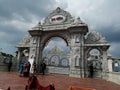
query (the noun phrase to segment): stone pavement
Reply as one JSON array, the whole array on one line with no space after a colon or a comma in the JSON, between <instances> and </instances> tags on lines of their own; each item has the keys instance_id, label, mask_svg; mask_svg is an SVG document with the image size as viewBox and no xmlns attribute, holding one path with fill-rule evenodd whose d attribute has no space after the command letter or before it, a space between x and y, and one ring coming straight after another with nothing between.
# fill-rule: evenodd
<instances>
[{"instance_id":1,"label":"stone pavement","mask_svg":"<svg viewBox=\"0 0 120 90\"><path fill-rule=\"evenodd\" d=\"M104 80L97 78L76 78L70 77L66 75L57 75L49 74L44 76L40 75L37 75L38 78L41 85L46 86L50 84L50 83L54 83L55 87L55 90L67 90L67 88L71 85L82 87L96 88L94 89L99 90L120 90L120 85ZM25 88L25 86L27 83L28 78L23 77L19 77L19 73L17 72L0 72L0 89L7 90L7 89L10 85L11 89L12 90L24 90Z\"/></svg>"}]
</instances>

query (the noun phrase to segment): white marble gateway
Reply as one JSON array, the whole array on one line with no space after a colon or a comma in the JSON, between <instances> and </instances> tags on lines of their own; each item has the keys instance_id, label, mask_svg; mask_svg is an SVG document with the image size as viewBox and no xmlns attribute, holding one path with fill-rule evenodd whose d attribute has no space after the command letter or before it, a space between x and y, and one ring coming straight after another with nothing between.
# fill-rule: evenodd
<instances>
[{"instance_id":1,"label":"white marble gateway","mask_svg":"<svg viewBox=\"0 0 120 90\"><path fill-rule=\"evenodd\" d=\"M107 72L108 70L107 51L110 45L109 45L105 39L99 32L95 31L89 32L88 25L81 20L80 17L76 18L76 19L72 17L72 15L68 12L58 7L54 10L47 16L43 22L44 23L38 22L38 24L34 27L32 27L29 31L28 29L29 35L25 36L25 38L17 45L18 51L18 60L20 61L23 54L22 53L24 49L27 49L29 54L28 60L32 63L33 61L37 63L39 72L40 72L40 64L42 61L42 54L43 50L51 38L55 37L59 37L66 41L67 46L70 48L69 64L69 68L65 70L68 72L65 72L71 76L80 77L88 77L89 75L89 70L88 59L90 55L90 51L93 49L97 49L98 50L100 54L96 57L95 58L97 61L99 56L101 58L99 59L102 63L102 70L103 72ZM57 72L58 70L61 74L63 73L65 69L57 68L54 67L53 69ZM55 63L53 64L58 64L58 62L57 58L54 57L53 61L51 61ZM89 60L92 64L92 60L90 59ZM51 72L54 70L50 69ZM63 60L62 64L64 62Z\"/></svg>"}]
</instances>

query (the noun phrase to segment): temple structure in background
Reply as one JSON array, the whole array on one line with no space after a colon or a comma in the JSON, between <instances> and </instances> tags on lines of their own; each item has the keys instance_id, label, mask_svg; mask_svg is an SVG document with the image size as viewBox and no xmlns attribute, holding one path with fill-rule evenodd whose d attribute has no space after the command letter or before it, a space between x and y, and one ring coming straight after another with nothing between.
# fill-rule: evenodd
<instances>
[{"instance_id":1,"label":"temple structure in background","mask_svg":"<svg viewBox=\"0 0 120 90\"><path fill-rule=\"evenodd\" d=\"M102 73L106 73L109 71L108 64L107 56L107 52L110 46L106 40L99 32L95 31L89 32L88 25L79 18L81 17L76 18L76 19L72 17L72 15L68 12L58 7L47 16L43 22L44 23L38 22L38 24L34 27L32 27L29 31L28 29L29 34L25 36L21 42L17 45L18 51L18 57L19 63L23 62L25 61L22 61L23 54L27 56L28 58L25 60L29 60L32 65L34 61L35 62L36 62L40 73L41 70L40 67L41 62L44 60L48 65L47 69L47 73L52 73L67 74L70 76L83 78L89 76L89 66L92 65L93 65L96 71L95 70L96 77L101 77L101 71ZM44 49L52 37L59 37L63 39L66 43L69 48L70 48L70 52L67 56L56 47L52 50L58 50L56 51L60 53L59 54L53 55L49 52L47 55L47 57L44 57L43 52Z\"/></svg>"}]
</instances>

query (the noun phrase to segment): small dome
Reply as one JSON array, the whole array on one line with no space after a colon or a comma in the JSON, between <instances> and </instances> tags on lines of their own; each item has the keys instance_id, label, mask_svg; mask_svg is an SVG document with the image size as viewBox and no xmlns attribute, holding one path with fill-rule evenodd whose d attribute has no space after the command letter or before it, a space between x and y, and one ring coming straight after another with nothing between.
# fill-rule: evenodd
<instances>
[{"instance_id":1,"label":"small dome","mask_svg":"<svg viewBox=\"0 0 120 90\"><path fill-rule=\"evenodd\" d=\"M31 36L28 34L29 35L25 35L24 39L23 37L22 43L30 43Z\"/></svg>"},{"instance_id":2,"label":"small dome","mask_svg":"<svg viewBox=\"0 0 120 90\"><path fill-rule=\"evenodd\" d=\"M102 43L100 44L107 43L107 40L106 42L105 37L102 37L102 36L99 32L95 31L90 32L87 36L86 41L86 43L97 43L95 44L100 43L98 44Z\"/></svg>"},{"instance_id":3,"label":"small dome","mask_svg":"<svg viewBox=\"0 0 120 90\"><path fill-rule=\"evenodd\" d=\"M100 40L101 35L100 34L100 33L96 31L93 31L89 33L87 37L89 39L92 41L96 41Z\"/></svg>"}]
</instances>

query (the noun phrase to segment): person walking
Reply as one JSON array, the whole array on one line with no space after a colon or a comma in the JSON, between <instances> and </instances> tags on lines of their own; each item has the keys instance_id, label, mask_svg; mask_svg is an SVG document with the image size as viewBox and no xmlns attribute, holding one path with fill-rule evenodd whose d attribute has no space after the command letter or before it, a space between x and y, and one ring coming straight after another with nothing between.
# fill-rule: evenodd
<instances>
[{"instance_id":1,"label":"person walking","mask_svg":"<svg viewBox=\"0 0 120 90\"><path fill-rule=\"evenodd\" d=\"M42 62L41 64L42 74L45 75L45 72L46 66L45 62Z\"/></svg>"}]
</instances>

